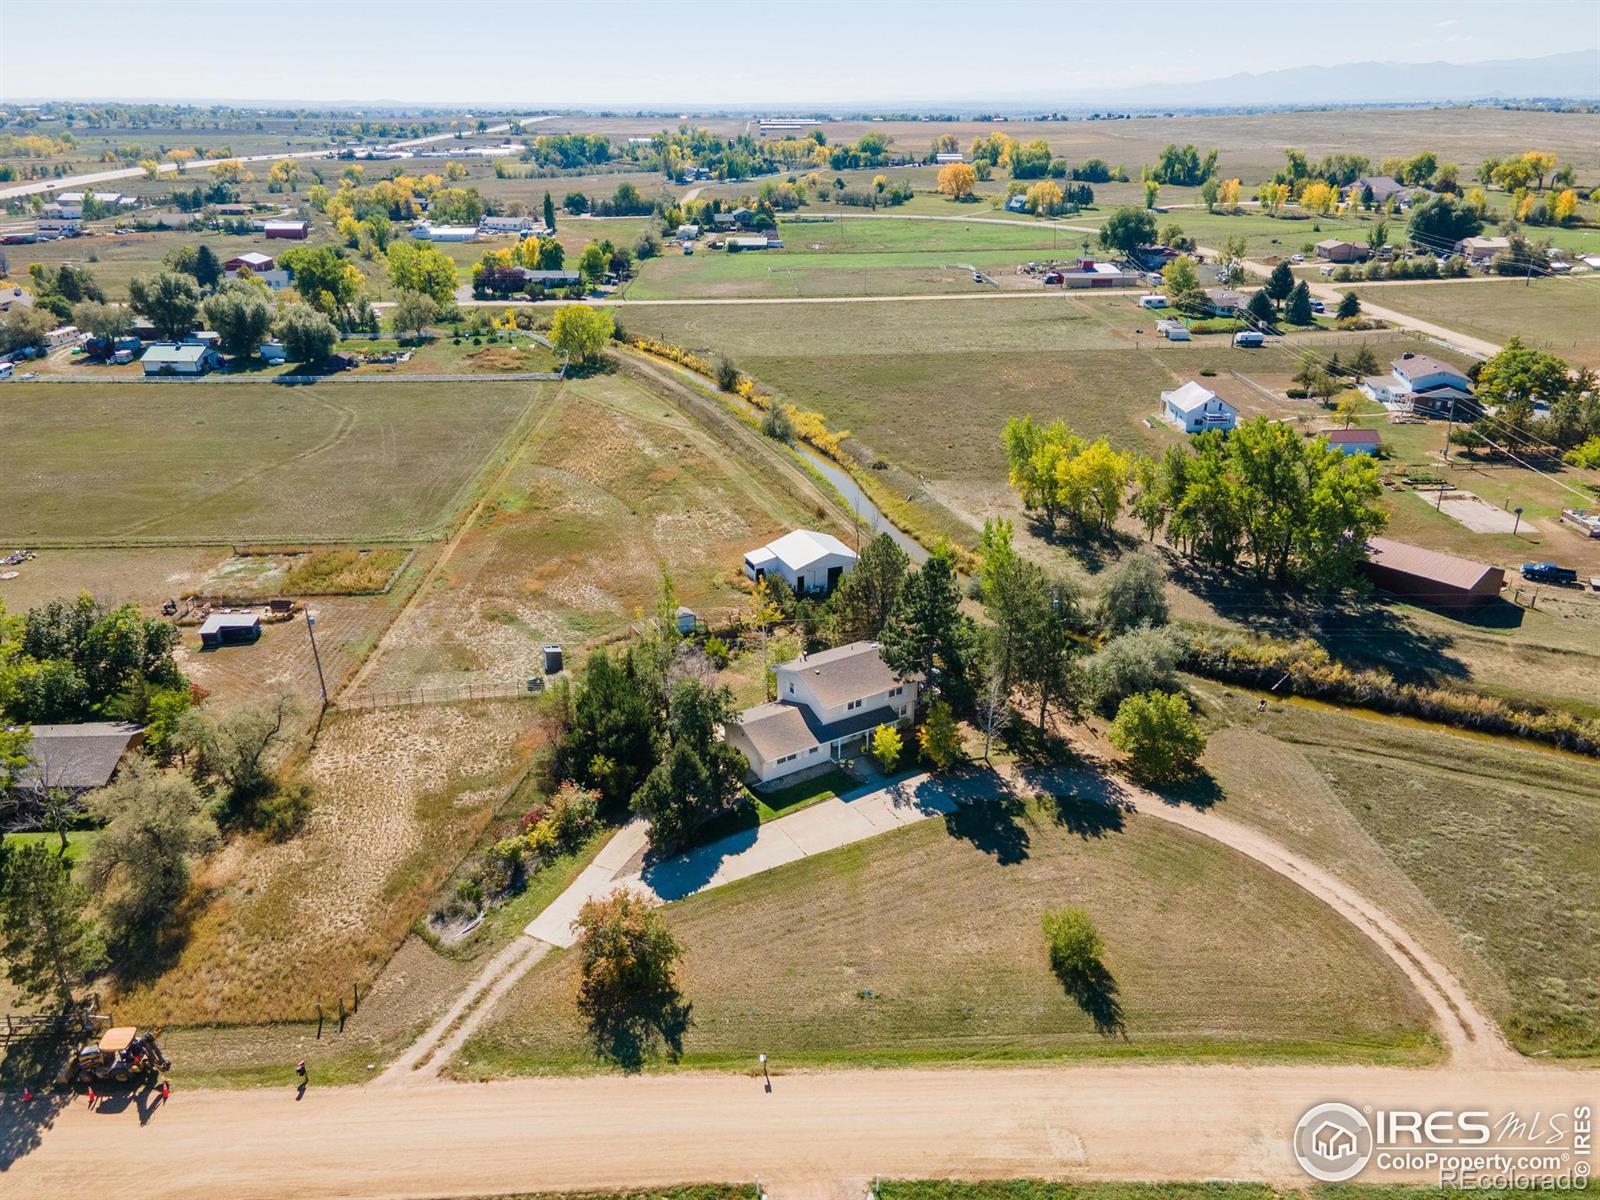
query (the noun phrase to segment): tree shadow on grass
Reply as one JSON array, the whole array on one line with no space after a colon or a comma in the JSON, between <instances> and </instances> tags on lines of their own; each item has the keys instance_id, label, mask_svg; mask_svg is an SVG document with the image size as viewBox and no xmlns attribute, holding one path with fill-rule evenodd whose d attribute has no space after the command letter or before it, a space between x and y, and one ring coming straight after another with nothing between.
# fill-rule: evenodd
<instances>
[{"instance_id":1,"label":"tree shadow on grass","mask_svg":"<svg viewBox=\"0 0 1600 1200\"><path fill-rule=\"evenodd\" d=\"M1099 960L1075 971L1056 969L1056 974L1066 992L1093 1023L1097 1033L1104 1037L1127 1039L1123 1009L1119 997L1119 989L1115 978Z\"/></svg>"},{"instance_id":2,"label":"tree shadow on grass","mask_svg":"<svg viewBox=\"0 0 1600 1200\"><path fill-rule=\"evenodd\" d=\"M1193 773L1184 779L1150 787L1151 791L1170 806L1187 806L1204 811L1212 808L1225 797L1225 793L1212 774L1202 767L1197 767Z\"/></svg>"},{"instance_id":3,"label":"tree shadow on grass","mask_svg":"<svg viewBox=\"0 0 1600 1200\"><path fill-rule=\"evenodd\" d=\"M1023 798L1008 790L1003 790L993 797L975 799L946 814L945 821L947 832L953 837L970 842L975 848L993 857L998 865L1013 865L1028 859L1031 848L1031 838L1026 826L1027 810Z\"/></svg>"},{"instance_id":4,"label":"tree shadow on grass","mask_svg":"<svg viewBox=\"0 0 1600 1200\"><path fill-rule=\"evenodd\" d=\"M128 987L154 980L175 967L190 937L194 922L210 900L206 895L192 891L175 908L168 919L158 924L136 926L120 941L110 946L114 974L121 986Z\"/></svg>"},{"instance_id":5,"label":"tree shadow on grass","mask_svg":"<svg viewBox=\"0 0 1600 1200\"><path fill-rule=\"evenodd\" d=\"M1044 794L1041 798L1048 808L1055 823L1086 840L1124 831L1126 823L1126 814L1132 810L1132 805L1121 797L1079 794L1075 789Z\"/></svg>"},{"instance_id":6,"label":"tree shadow on grass","mask_svg":"<svg viewBox=\"0 0 1600 1200\"><path fill-rule=\"evenodd\" d=\"M629 1003L613 1011L595 1015L590 1021L590 1033L597 1056L631 1073L641 1071L648 1060L664 1053L670 1061L675 1062L682 1056L684 1034L693 1025L692 1006L676 988L666 988L655 994L633 998Z\"/></svg>"}]
</instances>

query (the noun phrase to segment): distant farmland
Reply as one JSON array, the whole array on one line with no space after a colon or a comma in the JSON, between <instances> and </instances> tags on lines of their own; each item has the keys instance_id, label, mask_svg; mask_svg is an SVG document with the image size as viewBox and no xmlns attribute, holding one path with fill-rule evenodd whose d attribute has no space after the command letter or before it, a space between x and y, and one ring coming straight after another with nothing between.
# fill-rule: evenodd
<instances>
[{"instance_id":1,"label":"distant farmland","mask_svg":"<svg viewBox=\"0 0 1600 1200\"><path fill-rule=\"evenodd\" d=\"M1 400L9 469L0 474L0 539L32 543L176 543L208 541L404 540L437 532L468 493L482 469L540 396L539 384L499 383L456 385L353 383L294 388L273 385L175 383L113 385L11 384Z\"/></svg>"}]
</instances>

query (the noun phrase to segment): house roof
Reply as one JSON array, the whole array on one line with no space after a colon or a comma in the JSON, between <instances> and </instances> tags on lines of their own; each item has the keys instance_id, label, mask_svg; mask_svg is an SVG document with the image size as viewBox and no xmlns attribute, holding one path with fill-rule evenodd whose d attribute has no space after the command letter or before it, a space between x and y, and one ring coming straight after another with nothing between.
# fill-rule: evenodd
<instances>
[{"instance_id":1,"label":"house roof","mask_svg":"<svg viewBox=\"0 0 1600 1200\"><path fill-rule=\"evenodd\" d=\"M818 744L805 719L805 710L800 706L773 702L754 707L741 713L738 724L744 736L763 759L770 761L805 750Z\"/></svg>"},{"instance_id":2,"label":"house roof","mask_svg":"<svg viewBox=\"0 0 1600 1200\"><path fill-rule=\"evenodd\" d=\"M270 268L276 261L272 256L256 252L244 252L228 260L229 263L238 262L256 269L266 267Z\"/></svg>"},{"instance_id":3,"label":"house roof","mask_svg":"<svg viewBox=\"0 0 1600 1200\"><path fill-rule=\"evenodd\" d=\"M837 721L827 723L819 722L805 706L772 701L745 711L739 719L739 726L747 740L763 759L770 761L874 729L881 725L895 725L901 717L892 707L886 706L852 714Z\"/></svg>"},{"instance_id":4,"label":"house roof","mask_svg":"<svg viewBox=\"0 0 1600 1200\"><path fill-rule=\"evenodd\" d=\"M883 692L901 682L883 661L878 642L863 641L801 657L779 666L779 671L792 671L803 676L820 703L830 707Z\"/></svg>"},{"instance_id":5,"label":"house roof","mask_svg":"<svg viewBox=\"0 0 1600 1200\"><path fill-rule=\"evenodd\" d=\"M1409 189L1391 177L1381 176L1379 177L1363 177L1356 180L1350 187L1358 196L1369 186L1377 200L1382 200L1392 195L1409 193Z\"/></svg>"},{"instance_id":6,"label":"house roof","mask_svg":"<svg viewBox=\"0 0 1600 1200\"><path fill-rule=\"evenodd\" d=\"M168 363L197 363L205 354L212 352L209 346L199 342L179 344L163 343L154 344L147 349L143 357L144 362L159 364Z\"/></svg>"},{"instance_id":7,"label":"house roof","mask_svg":"<svg viewBox=\"0 0 1600 1200\"><path fill-rule=\"evenodd\" d=\"M263 230L288 229L303 229L308 228L308 223L304 220L270 220L263 223Z\"/></svg>"},{"instance_id":8,"label":"house roof","mask_svg":"<svg viewBox=\"0 0 1600 1200\"><path fill-rule=\"evenodd\" d=\"M1242 293L1232 289L1219 287L1204 289L1204 293L1213 306L1220 308L1241 308L1245 306L1246 300Z\"/></svg>"},{"instance_id":9,"label":"house roof","mask_svg":"<svg viewBox=\"0 0 1600 1200\"><path fill-rule=\"evenodd\" d=\"M1377 444L1380 440L1380 435L1376 430L1360 428L1326 430L1322 434L1331 445L1362 445Z\"/></svg>"},{"instance_id":10,"label":"house roof","mask_svg":"<svg viewBox=\"0 0 1600 1200\"><path fill-rule=\"evenodd\" d=\"M1327 238L1316 243L1317 247L1322 248L1334 248L1346 246L1354 247L1359 244L1345 239L1333 238Z\"/></svg>"},{"instance_id":11,"label":"house roof","mask_svg":"<svg viewBox=\"0 0 1600 1200\"><path fill-rule=\"evenodd\" d=\"M1219 400L1216 394L1192 379L1179 388L1161 394L1163 402L1175 410L1187 414L1200 410L1213 400Z\"/></svg>"},{"instance_id":12,"label":"house roof","mask_svg":"<svg viewBox=\"0 0 1600 1200\"><path fill-rule=\"evenodd\" d=\"M1407 376L1416 377L1436 373L1446 373L1465 378L1465 373L1459 369L1427 355L1408 354L1391 361L1391 365L1397 375L1404 369Z\"/></svg>"},{"instance_id":13,"label":"house roof","mask_svg":"<svg viewBox=\"0 0 1600 1200\"><path fill-rule=\"evenodd\" d=\"M1429 581L1451 589L1472 590L1494 578L1503 579L1503 569L1441 552L1380 537L1372 537L1367 544L1367 561L1377 566Z\"/></svg>"},{"instance_id":14,"label":"house roof","mask_svg":"<svg viewBox=\"0 0 1600 1200\"><path fill-rule=\"evenodd\" d=\"M34 725L31 729L30 766L22 771L24 782L37 782L46 787L83 789L103 787L108 783L129 743L141 730L140 726L118 722L89 722L80 724Z\"/></svg>"},{"instance_id":15,"label":"house roof","mask_svg":"<svg viewBox=\"0 0 1600 1200\"><path fill-rule=\"evenodd\" d=\"M1494 237L1475 236L1462 239L1458 244L1462 247L1469 250L1481 250L1485 251L1509 249L1510 241L1508 237Z\"/></svg>"},{"instance_id":16,"label":"house roof","mask_svg":"<svg viewBox=\"0 0 1600 1200\"><path fill-rule=\"evenodd\" d=\"M832 555L844 556L853 562L857 557L856 553L833 535L810 530L795 530L746 555L748 561L758 563L776 559L792 570L800 571L823 558Z\"/></svg>"}]
</instances>

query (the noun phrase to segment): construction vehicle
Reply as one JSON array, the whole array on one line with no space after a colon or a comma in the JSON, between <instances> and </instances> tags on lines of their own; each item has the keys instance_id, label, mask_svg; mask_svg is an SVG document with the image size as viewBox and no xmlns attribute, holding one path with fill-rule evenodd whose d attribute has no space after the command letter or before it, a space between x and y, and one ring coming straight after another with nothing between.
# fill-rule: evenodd
<instances>
[{"instance_id":1,"label":"construction vehicle","mask_svg":"<svg viewBox=\"0 0 1600 1200\"><path fill-rule=\"evenodd\" d=\"M158 1045L159 1029L143 1033L133 1026L108 1028L96 1042L84 1045L70 1058L58 1077L57 1083L68 1085L81 1081L92 1082L105 1080L124 1083L168 1069L171 1064Z\"/></svg>"}]
</instances>

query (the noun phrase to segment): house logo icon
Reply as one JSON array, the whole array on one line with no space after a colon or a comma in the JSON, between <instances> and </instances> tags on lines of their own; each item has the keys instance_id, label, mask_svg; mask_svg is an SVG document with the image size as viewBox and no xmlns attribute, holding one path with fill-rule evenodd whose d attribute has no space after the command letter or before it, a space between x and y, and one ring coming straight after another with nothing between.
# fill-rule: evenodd
<instances>
[{"instance_id":1,"label":"house logo icon","mask_svg":"<svg viewBox=\"0 0 1600 1200\"><path fill-rule=\"evenodd\" d=\"M1342 1182L1353 1178L1363 1170L1371 1159L1374 1148L1374 1135L1368 1119L1362 1112L1346 1104L1331 1102L1314 1106L1302 1115L1295 1128L1292 1143L1295 1158L1308 1175L1321 1182Z\"/></svg>"}]
</instances>

